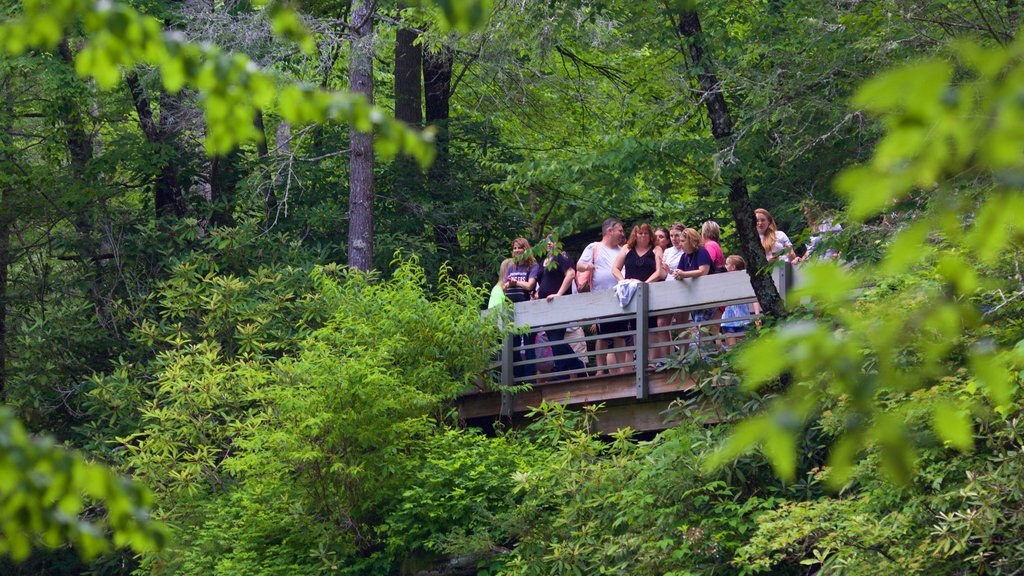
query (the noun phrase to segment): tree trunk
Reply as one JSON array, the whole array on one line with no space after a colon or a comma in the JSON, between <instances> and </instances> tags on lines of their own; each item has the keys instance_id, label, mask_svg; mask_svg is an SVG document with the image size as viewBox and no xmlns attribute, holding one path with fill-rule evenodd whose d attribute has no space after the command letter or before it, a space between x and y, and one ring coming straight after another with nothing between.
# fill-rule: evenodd
<instances>
[{"instance_id":1,"label":"tree trunk","mask_svg":"<svg viewBox=\"0 0 1024 576\"><path fill-rule=\"evenodd\" d=\"M160 147L173 146L170 128L174 112L180 108L177 98L163 93L160 98L161 108L159 123L154 120L149 99L136 74L132 72L126 76L126 82L139 119L140 128L149 143ZM169 154L155 181L154 198L155 211L157 218L166 217L183 218L186 213L186 208L183 189L178 178L179 169L174 158L175 154Z\"/></svg>"},{"instance_id":2,"label":"tree trunk","mask_svg":"<svg viewBox=\"0 0 1024 576\"><path fill-rule=\"evenodd\" d=\"M784 304L770 274L763 273L768 264L756 227L756 222L745 181L740 172L737 162L723 169L722 175L729 183L729 205L737 227L741 254L748 263L747 270L754 291L765 314L780 318L784 311ZM712 135L722 146L733 146L733 122L712 63L707 56L699 17L695 11L683 10L680 14L677 31L686 44L688 54L700 88L701 99L705 104L711 124Z\"/></svg>"},{"instance_id":3,"label":"tree trunk","mask_svg":"<svg viewBox=\"0 0 1024 576\"><path fill-rule=\"evenodd\" d=\"M210 160L210 184L211 222L212 227L225 226L234 226L235 222L233 216L237 184L240 178L237 164L238 156L237 150L223 155L218 155Z\"/></svg>"},{"instance_id":4,"label":"tree trunk","mask_svg":"<svg viewBox=\"0 0 1024 576\"><path fill-rule=\"evenodd\" d=\"M12 263L12 256L10 246L11 229L14 221L14 210L11 206L8 185L0 186L0 404L6 400L7 380L8 338L7 314L8 304L8 278L9 268ZM14 114L14 96L7 78L0 78L0 93L3 97L2 117L0 115L0 125L6 128L11 127ZM8 175L14 172L12 164L13 148L9 134L5 133L0 136L0 166Z\"/></svg>"},{"instance_id":5,"label":"tree trunk","mask_svg":"<svg viewBox=\"0 0 1024 576\"><path fill-rule=\"evenodd\" d=\"M373 266L374 187L373 177L374 161L372 133L361 133L353 127L350 131L350 148L348 258L349 265L360 270L370 270ZM353 0L350 20L352 37L350 52L350 93L364 95L372 104L373 100L373 65L374 45L373 22L374 0Z\"/></svg>"},{"instance_id":6,"label":"tree trunk","mask_svg":"<svg viewBox=\"0 0 1024 576\"><path fill-rule=\"evenodd\" d=\"M10 236L13 217L12 211L7 204L7 192L6 187L0 187L0 402L4 401L7 384L7 324L6 320L8 303L8 269L11 262L10 243Z\"/></svg>"},{"instance_id":7,"label":"tree trunk","mask_svg":"<svg viewBox=\"0 0 1024 576\"><path fill-rule=\"evenodd\" d=\"M74 212L69 218L78 233L77 249L78 257L85 268L88 290L96 316L102 326L107 326L108 318L102 284L102 266L98 240L95 236L92 203L86 199L83 204L74 208ZM65 140L70 162L71 174L76 184L83 184L90 181L96 175L88 173L89 165L93 158L94 146L93 137L86 128L85 116L80 102L75 101L74 95L62 95L57 102L58 108L63 114L61 118L66 132ZM66 38L59 43L58 49L63 61L70 67L74 67L74 58Z\"/></svg>"},{"instance_id":8,"label":"tree trunk","mask_svg":"<svg viewBox=\"0 0 1024 576\"><path fill-rule=\"evenodd\" d=\"M446 196L451 188L449 184L449 128L451 87L453 55L450 51L444 50L440 52L424 52L423 69L427 125L436 127L436 157L428 175L431 198L435 207L448 205L452 199ZM434 209L434 215L440 219L434 223L435 242L439 250L450 257L455 255L459 247L457 235L457 227L451 223L453 219L446 211Z\"/></svg>"},{"instance_id":9,"label":"tree trunk","mask_svg":"<svg viewBox=\"0 0 1024 576\"><path fill-rule=\"evenodd\" d=\"M395 117L417 129L423 121L422 82L422 48L414 42L420 37L418 32L403 28L396 32L394 76L395 104Z\"/></svg>"}]
</instances>

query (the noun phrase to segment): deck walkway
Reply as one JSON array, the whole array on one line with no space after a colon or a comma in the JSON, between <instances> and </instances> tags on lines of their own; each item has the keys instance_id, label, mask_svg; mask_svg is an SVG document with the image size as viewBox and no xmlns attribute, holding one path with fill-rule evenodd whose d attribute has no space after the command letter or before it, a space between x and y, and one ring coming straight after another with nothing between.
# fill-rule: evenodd
<instances>
[{"instance_id":1,"label":"deck walkway","mask_svg":"<svg viewBox=\"0 0 1024 576\"><path fill-rule=\"evenodd\" d=\"M501 362L495 365L498 381L506 385L531 384L530 389L514 395L491 390L472 390L462 395L457 401L460 418L472 424L486 425L497 419L504 419L515 424L532 408L544 401L562 403L576 408L595 403L606 404L598 419L598 431L609 432L627 426L640 431L661 430L672 424L663 415L671 402L694 391L695 380L681 376L677 369L652 370L649 366L652 362L665 361L671 364L677 352L691 346L719 346L723 336L715 334L720 318L696 323L691 321L689 311L755 302L747 272L731 272L684 280L642 284L627 307L620 307L612 291L563 296L551 302L536 300L517 304L514 311L514 325L535 334L548 329L631 319L636 328L616 333L626 339L625 345L612 350L624 352L629 361L613 365L611 375L594 376L596 354L593 342L606 336L588 335L581 340L588 343L589 371L572 370L535 376L515 375L526 365L552 361L551 357L514 362L515 351L542 348L546 343L515 347L511 336L504 343ZM773 268L773 277L783 297L792 286L795 276L791 265ZM648 328L648 318L674 318L676 323L662 327Z\"/></svg>"}]
</instances>

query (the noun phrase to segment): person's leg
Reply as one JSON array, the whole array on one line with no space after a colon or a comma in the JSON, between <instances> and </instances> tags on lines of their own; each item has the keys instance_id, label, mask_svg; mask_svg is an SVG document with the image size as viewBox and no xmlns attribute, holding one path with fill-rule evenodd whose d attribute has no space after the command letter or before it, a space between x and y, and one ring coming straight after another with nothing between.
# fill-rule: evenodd
<instances>
[{"instance_id":1,"label":"person's leg","mask_svg":"<svg viewBox=\"0 0 1024 576\"><path fill-rule=\"evenodd\" d=\"M588 352L589 351L588 342L582 340L585 336L585 331L580 327L575 327L566 331L565 338L567 344L574 353L576 357L576 366L581 372L572 375L572 378L584 377L588 376L589 357Z\"/></svg>"},{"instance_id":2,"label":"person's leg","mask_svg":"<svg viewBox=\"0 0 1024 576\"><path fill-rule=\"evenodd\" d=\"M574 356L574 351L565 341L566 328L560 328L558 329L548 329L547 334L552 350L552 356L556 358L554 362L553 372L557 373L565 371L583 369L579 359ZM569 378L569 375L564 374L554 376L551 380L564 380ZM570 358L557 359L557 356L570 355Z\"/></svg>"},{"instance_id":3,"label":"person's leg","mask_svg":"<svg viewBox=\"0 0 1024 576\"><path fill-rule=\"evenodd\" d=\"M533 379L537 372L537 364L531 362L524 367L524 376L531 377L527 380L523 383L532 383ZM524 346L530 346L536 342L536 333L523 334ZM531 348L525 351L525 357L527 361L533 361L536 357L536 349Z\"/></svg>"},{"instance_id":4,"label":"person's leg","mask_svg":"<svg viewBox=\"0 0 1024 576\"><path fill-rule=\"evenodd\" d=\"M649 318L647 323L648 333L648 363L653 364L663 355L659 344L664 340L661 332L652 332L650 331L658 326L658 322L656 318Z\"/></svg>"},{"instance_id":5,"label":"person's leg","mask_svg":"<svg viewBox=\"0 0 1024 576\"><path fill-rule=\"evenodd\" d=\"M615 364L622 364L630 362L630 353L627 351L619 351L621 352L610 353L608 357L612 358L611 362ZM618 337L614 339L613 346L615 348L622 348L626 346L626 341L625 337ZM625 373L629 371L629 366L625 365L615 369L615 373Z\"/></svg>"},{"instance_id":6,"label":"person's leg","mask_svg":"<svg viewBox=\"0 0 1024 576\"><path fill-rule=\"evenodd\" d=\"M604 371L607 364L607 355L603 352L608 348L607 343L607 339L603 338L598 338L595 342L595 355L598 375L605 373ZM604 334L601 326L599 323L597 330L598 335Z\"/></svg>"}]
</instances>

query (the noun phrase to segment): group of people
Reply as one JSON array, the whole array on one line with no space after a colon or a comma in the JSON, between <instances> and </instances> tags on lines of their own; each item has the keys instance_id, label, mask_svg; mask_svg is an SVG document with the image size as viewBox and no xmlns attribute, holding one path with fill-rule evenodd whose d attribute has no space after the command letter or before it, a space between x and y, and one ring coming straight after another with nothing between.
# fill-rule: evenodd
<instances>
[{"instance_id":1,"label":"group of people","mask_svg":"<svg viewBox=\"0 0 1024 576\"><path fill-rule=\"evenodd\" d=\"M744 270L747 262L738 254L726 257L720 245L721 227L714 221L703 222L700 232L676 222L668 228L641 223L633 227L627 240L621 220L609 217L602 225L602 239L588 245L575 264L564 251L557 251L557 242L548 235L546 257L540 262L532 255L529 241L518 237L512 243L512 257L502 262L499 274L499 284L508 300L514 303L536 298L550 301L573 292L613 290L629 282L676 281L720 272ZM810 209L804 211L811 225L811 242L804 256L797 256L789 237L779 229L769 211L760 208L755 211L756 226L768 261L801 262L813 253L824 234L834 232L839 227ZM750 317L760 312L756 303L698 310L649 319L651 328L722 319L713 329L727 335L723 340L726 346L734 345L737 334L746 330ZM624 336L615 334L636 329L631 319L597 324L597 333L609 337L596 339L597 372L627 372L632 364ZM586 367L565 340L565 328L545 330L551 348L554 372L581 371ZM668 355L671 330L652 331L648 358L652 364ZM534 344L535 334L517 335L517 360L535 360L534 349L520 349ZM517 366L515 377L534 376L536 363Z\"/></svg>"}]
</instances>

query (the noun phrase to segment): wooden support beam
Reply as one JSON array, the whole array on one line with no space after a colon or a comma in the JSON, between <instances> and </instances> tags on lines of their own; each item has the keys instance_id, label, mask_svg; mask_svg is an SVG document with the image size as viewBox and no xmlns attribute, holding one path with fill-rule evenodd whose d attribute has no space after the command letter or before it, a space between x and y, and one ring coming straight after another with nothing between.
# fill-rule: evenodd
<instances>
[{"instance_id":1,"label":"wooden support beam","mask_svg":"<svg viewBox=\"0 0 1024 576\"><path fill-rule=\"evenodd\" d=\"M648 374L646 369L648 353L648 314L649 284L641 283L634 297L636 309L634 338L635 344L635 363L636 385L635 395L638 400L645 400L648 396Z\"/></svg>"}]
</instances>

